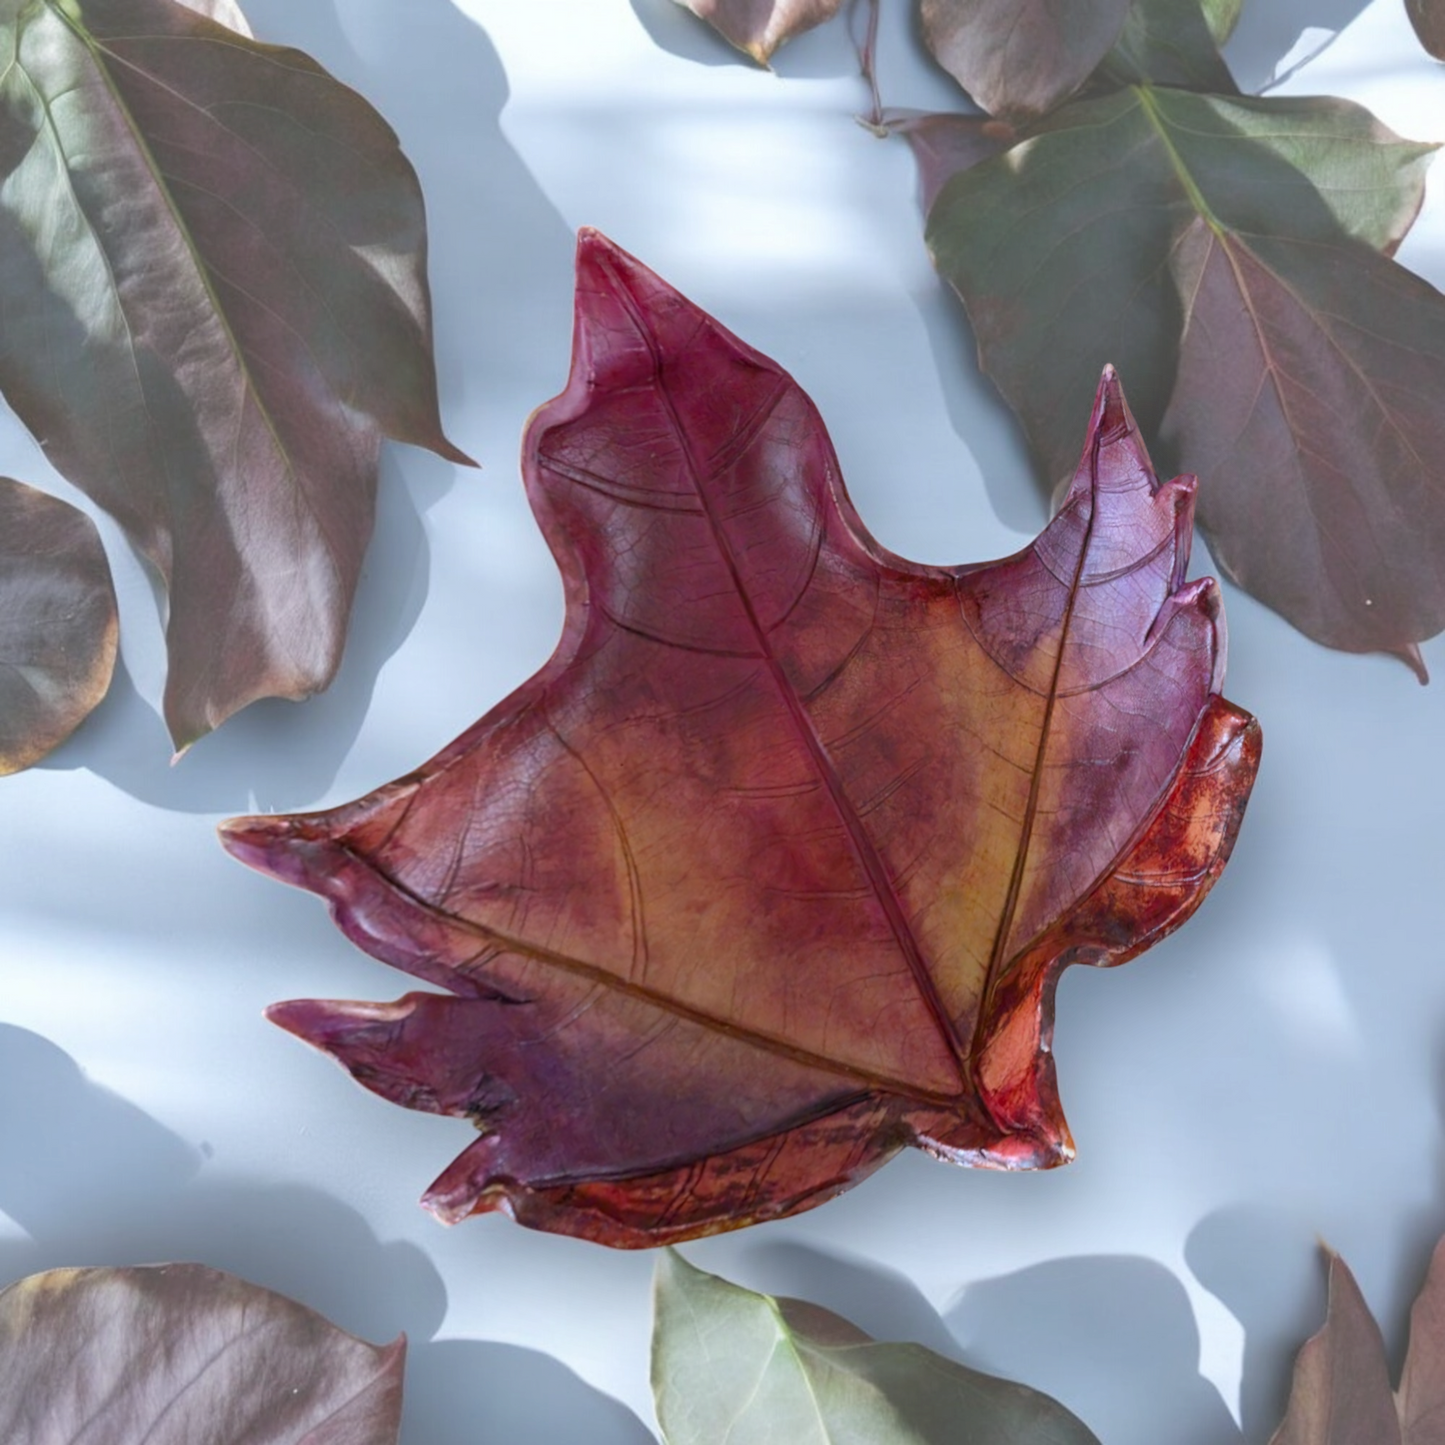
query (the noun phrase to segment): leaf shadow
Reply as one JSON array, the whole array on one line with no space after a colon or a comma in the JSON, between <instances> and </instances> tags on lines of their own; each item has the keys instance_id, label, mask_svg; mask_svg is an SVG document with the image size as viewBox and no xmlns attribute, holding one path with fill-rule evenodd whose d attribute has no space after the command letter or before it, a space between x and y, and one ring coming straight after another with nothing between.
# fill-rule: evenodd
<instances>
[{"instance_id":1,"label":"leaf shadow","mask_svg":"<svg viewBox=\"0 0 1445 1445\"><path fill-rule=\"evenodd\" d=\"M1197 1224L1185 1244L1185 1259L1194 1276L1230 1310L1245 1331L1240 1410L1245 1437L1253 1445L1269 1441L1286 1413L1297 1351L1325 1322L1328 1267L1324 1248L1333 1242L1318 1235L1312 1219L1298 1212L1242 1202L1213 1211ZM1388 1295L1401 1305L1379 1319L1393 1380L1398 1382L1408 1343L1409 1306L1424 1283L1431 1257L1445 1230L1445 1152L1436 1141L1437 1202L1418 1209L1397 1237L1379 1241L1380 1252L1387 1257ZM1445 1040L1436 1049L1436 1110L1445 1125Z\"/></svg>"},{"instance_id":2,"label":"leaf shadow","mask_svg":"<svg viewBox=\"0 0 1445 1445\"><path fill-rule=\"evenodd\" d=\"M796 1297L837 1313L880 1341L917 1343L946 1357L960 1358L959 1345L942 1318L913 1282L904 1275L861 1257L789 1240L757 1244L747 1251L741 1266L751 1285L769 1294Z\"/></svg>"},{"instance_id":3,"label":"leaf shadow","mask_svg":"<svg viewBox=\"0 0 1445 1445\"><path fill-rule=\"evenodd\" d=\"M1016 1379L1053 1396L1079 1415L1107 1445L1153 1445L1164 1436L1174 1445L1222 1445L1243 1440L1221 1395L1198 1371L1200 1337L1187 1294L1178 1279L1157 1261L1135 1256L1093 1256L1055 1260L969 1286L944 1318L971 1366Z\"/></svg>"},{"instance_id":4,"label":"leaf shadow","mask_svg":"<svg viewBox=\"0 0 1445 1445\"><path fill-rule=\"evenodd\" d=\"M1283 1419L1288 1399L1294 1358L1301 1344L1324 1321L1326 1280L1318 1243L1305 1223L1276 1209L1243 1203L1214 1211L1197 1225L1186 1241L1185 1259L1199 1281L1225 1304L1244 1330L1244 1354L1240 1392L1240 1415L1246 1440L1264 1442Z\"/></svg>"},{"instance_id":5,"label":"leaf shadow","mask_svg":"<svg viewBox=\"0 0 1445 1445\"><path fill-rule=\"evenodd\" d=\"M140 665L118 673L109 698L45 765L56 769L90 768L136 798L179 812L244 812L260 797L270 806L304 806L326 794L362 729L383 666L411 635L428 597L430 574L427 514L456 486L515 485L515 432L500 456L472 435L492 398L525 375L531 395L548 396L558 384L554 337L570 334L570 297L547 281L569 272L574 235L501 131L500 118L510 92L498 53L479 25L449 0L409 0L408 5L337 8L333 0L248 0L245 10L259 39L304 49L336 76L365 95L396 131L427 196L429 261L442 413L453 439L489 468L484 479L418 449L388 444L383 450L376 529L362 569L346 651L330 689L300 705L272 698L253 704L194 746L174 769L164 727L132 679L160 672L160 641L126 625L124 647ZM555 316L538 298L555 297ZM437 125L440 103L450 123Z\"/></svg>"},{"instance_id":6,"label":"leaf shadow","mask_svg":"<svg viewBox=\"0 0 1445 1445\"><path fill-rule=\"evenodd\" d=\"M1270 3L1245 3L1237 27L1224 48L1224 55L1239 86L1245 93L1256 93L1271 80L1279 63L1288 53L1305 30L1310 27L1338 31L1355 19L1366 7L1368 0L1270 0Z\"/></svg>"},{"instance_id":7,"label":"leaf shadow","mask_svg":"<svg viewBox=\"0 0 1445 1445\"><path fill-rule=\"evenodd\" d=\"M590 1439L605 1445L647 1445L653 1437L631 1412L542 1353L502 1343L431 1339L446 1317L447 1290L433 1262L413 1243L380 1241L360 1214L316 1188L264 1184L208 1172L205 1156L134 1105L88 1079L69 1055L41 1035L0 1023L0 1209L30 1237L0 1239L0 1286L41 1270L62 1266L197 1261L298 1299L350 1332L379 1343L406 1331L409 1347L401 1445L473 1445L484 1439L507 1439L521 1445L549 1445L557 1439Z\"/></svg>"}]
</instances>

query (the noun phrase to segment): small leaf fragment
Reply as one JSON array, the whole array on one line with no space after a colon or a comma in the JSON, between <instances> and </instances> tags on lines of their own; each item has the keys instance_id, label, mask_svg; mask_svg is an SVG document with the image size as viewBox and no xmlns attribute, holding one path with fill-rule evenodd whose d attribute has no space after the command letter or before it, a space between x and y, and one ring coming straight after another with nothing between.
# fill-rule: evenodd
<instances>
[{"instance_id":1,"label":"small leaf fragment","mask_svg":"<svg viewBox=\"0 0 1445 1445\"><path fill-rule=\"evenodd\" d=\"M1428 53L1437 60L1445 60L1445 5L1439 0L1405 0L1406 11L1419 40Z\"/></svg>"},{"instance_id":2,"label":"small leaf fragment","mask_svg":"<svg viewBox=\"0 0 1445 1445\"><path fill-rule=\"evenodd\" d=\"M0 1437L9 1445L199 1445L396 1445L400 1419L405 1339L380 1348L356 1339L290 1299L200 1265L176 1264L152 1267L64 1269L38 1274L0 1291Z\"/></svg>"},{"instance_id":3,"label":"small leaf fragment","mask_svg":"<svg viewBox=\"0 0 1445 1445\"><path fill-rule=\"evenodd\" d=\"M920 0L924 38L937 60L985 111L1014 123L1048 113L1082 86L1119 37L1132 0Z\"/></svg>"},{"instance_id":4,"label":"small leaf fragment","mask_svg":"<svg viewBox=\"0 0 1445 1445\"><path fill-rule=\"evenodd\" d=\"M595 232L580 237L573 370L565 392L534 415L523 450L527 492L564 577L568 614L558 651L542 670L424 767L352 804L322 813L231 820L222 841L244 862L325 896L357 945L447 991L378 1004L302 1000L273 1007L273 1020L336 1057L362 1084L396 1103L471 1120L482 1132L426 1193L442 1220L501 1209L529 1225L641 1248L792 1213L831 1198L910 1144L960 1164L1046 1168L1072 1157L1050 1050L1054 979L1066 962L1121 963L1184 922L1225 866L1259 759L1258 724L1219 695L1225 655L1219 597L1211 581L1186 582L1194 482L1156 478L1112 369L1101 379L1074 479L1059 513L1032 546L998 562L941 568L910 563L878 547L851 508L821 419L793 379Z\"/></svg>"},{"instance_id":5,"label":"small leaf fragment","mask_svg":"<svg viewBox=\"0 0 1445 1445\"><path fill-rule=\"evenodd\" d=\"M775 51L785 42L833 17L840 9L843 0L676 0L682 5L710 24L734 46L750 55L762 65L767 65Z\"/></svg>"},{"instance_id":6,"label":"small leaf fragment","mask_svg":"<svg viewBox=\"0 0 1445 1445\"><path fill-rule=\"evenodd\" d=\"M1404 1445L1437 1445L1445 1436L1445 1239L1435 1247L1424 1286L1413 1306L1410 1319L1409 1344L1397 1397L1397 1402Z\"/></svg>"},{"instance_id":7,"label":"small leaf fragment","mask_svg":"<svg viewBox=\"0 0 1445 1445\"><path fill-rule=\"evenodd\" d=\"M92 520L69 504L13 480L0 478L0 776L31 766L69 736L102 699L109 687L117 649L117 609L110 568Z\"/></svg>"},{"instance_id":8,"label":"small leaf fragment","mask_svg":"<svg viewBox=\"0 0 1445 1445\"><path fill-rule=\"evenodd\" d=\"M305 697L328 683L338 663L361 559L371 531L379 444L384 434L464 460L444 438L438 421L420 189L392 131L367 104L299 52L261 44L225 24L235 7L217 0L196 8L155 0L0 0L0 39L10 60L0 78L0 144L7 181L0 195L0 389L60 472L114 514L168 589L166 722L182 748L259 696Z\"/></svg>"},{"instance_id":9,"label":"small leaf fragment","mask_svg":"<svg viewBox=\"0 0 1445 1445\"><path fill-rule=\"evenodd\" d=\"M799 1445L865 1441L885 1445L1100 1445L1096 1436L1074 1415L1046 1394L965 1367L916 1344L878 1343L844 1319L809 1303L755 1293L701 1271L670 1250L660 1255L656 1266L652 1377L657 1412L666 1445L758 1445L779 1440Z\"/></svg>"}]
</instances>

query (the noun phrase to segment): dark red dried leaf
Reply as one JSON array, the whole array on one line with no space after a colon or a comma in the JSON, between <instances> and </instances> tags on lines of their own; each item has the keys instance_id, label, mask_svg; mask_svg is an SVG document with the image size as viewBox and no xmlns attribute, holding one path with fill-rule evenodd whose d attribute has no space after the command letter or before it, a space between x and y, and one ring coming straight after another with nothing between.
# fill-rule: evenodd
<instances>
[{"instance_id":1,"label":"dark red dried leaf","mask_svg":"<svg viewBox=\"0 0 1445 1445\"><path fill-rule=\"evenodd\" d=\"M50 0L8 8L0 27L8 62L0 76L0 140L6 183L0 199L0 389L60 472L112 513L159 573L169 594L166 720L183 747L259 696L303 697L326 685L338 665L354 589L372 525L378 454L383 435L427 446L458 461L438 422L420 188L391 130L362 99L302 54L250 40L232 0Z\"/></svg>"},{"instance_id":2,"label":"dark red dried leaf","mask_svg":"<svg viewBox=\"0 0 1445 1445\"><path fill-rule=\"evenodd\" d=\"M36 1275L0 1291L0 1437L9 1445L347 1445L395 1445L400 1421L405 1339L381 1348L352 1337L290 1299L198 1264L176 1264L137 1268L60 1269Z\"/></svg>"},{"instance_id":3,"label":"dark red dried leaf","mask_svg":"<svg viewBox=\"0 0 1445 1445\"><path fill-rule=\"evenodd\" d=\"M1012 121L1023 121L1049 112L1081 87L1118 40L1132 0L920 0L923 34L936 59L987 113Z\"/></svg>"},{"instance_id":4,"label":"dark red dried leaf","mask_svg":"<svg viewBox=\"0 0 1445 1445\"><path fill-rule=\"evenodd\" d=\"M996 564L938 568L903 562L870 539L848 501L822 421L794 381L625 254L590 232L580 240L575 358L568 389L534 416L524 449L525 483L566 583L567 625L549 664L429 764L357 803L321 814L233 820L222 836L242 860L326 897L345 932L375 956L449 990L385 1005L300 1002L276 1006L274 1020L330 1052L384 1098L473 1120L483 1132L426 1195L443 1220L500 1208L529 1224L628 1246L652 1245L782 1215L821 1203L909 1144L957 1163L1040 1168L1072 1155L1049 1054L1054 979L1067 962L1122 962L1185 920L1225 864L1259 757L1258 725L1218 695L1224 640L1215 584L1184 581L1193 506L1193 479L1157 483L1112 371L1101 383L1078 472L1061 510L1034 546Z\"/></svg>"},{"instance_id":5,"label":"dark red dried leaf","mask_svg":"<svg viewBox=\"0 0 1445 1445\"><path fill-rule=\"evenodd\" d=\"M117 647L117 606L109 566L93 522L66 502L9 479L0 478L0 776L32 765L64 740L103 698L110 684Z\"/></svg>"}]
</instances>

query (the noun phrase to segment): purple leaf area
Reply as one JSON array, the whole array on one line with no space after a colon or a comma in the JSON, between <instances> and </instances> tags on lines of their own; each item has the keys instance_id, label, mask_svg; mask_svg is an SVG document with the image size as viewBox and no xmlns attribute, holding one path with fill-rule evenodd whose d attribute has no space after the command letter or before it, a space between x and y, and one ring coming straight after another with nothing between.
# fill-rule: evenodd
<instances>
[{"instance_id":1,"label":"purple leaf area","mask_svg":"<svg viewBox=\"0 0 1445 1445\"><path fill-rule=\"evenodd\" d=\"M778 47L797 35L826 21L838 13L843 0L677 0L685 7L710 24L733 45L749 54L761 64L767 65Z\"/></svg>"},{"instance_id":2,"label":"purple leaf area","mask_svg":"<svg viewBox=\"0 0 1445 1445\"><path fill-rule=\"evenodd\" d=\"M379 1348L356 1339L290 1299L197 1264L56 1270L30 1277L0 1292L0 1437L9 1445L304 1445L397 1445L406 1341Z\"/></svg>"},{"instance_id":3,"label":"purple leaf area","mask_svg":"<svg viewBox=\"0 0 1445 1445\"><path fill-rule=\"evenodd\" d=\"M1161 424L1162 441L1210 480L1201 496L1200 521L1222 570L1309 635L1348 651L1395 651L1425 676L1415 643L1445 628L1445 490L1434 459L1445 451L1445 300L1431 285L1384 257L1359 246L1330 250L1305 240L1222 236L1199 226L1185 237L1177 255L1193 284L1175 391Z\"/></svg>"},{"instance_id":4,"label":"purple leaf area","mask_svg":"<svg viewBox=\"0 0 1445 1445\"><path fill-rule=\"evenodd\" d=\"M937 60L987 113L1015 122L1027 120L1052 110L1083 85L1118 39L1132 0L920 0L924 38Z\"/></svg>"},{"instance_id":5,"label":"purple leaf area","mask_svg":"<svg viewBox=\"0 0 1445 1445\"><path fill-rule=\"evenodd\" d=\"M909 143L919 173L921 205L925 215L930 211L943 185L954 176L1008 149L1018 141L1019 134L1007 123L987 117L958 114L890 111L883 115L881 125L891 134L902 135Z\"/></svg>"},{"instance_id":6,"label":"purple leaf area","mask_svg":"<svg viewBox=\"0 0 1445 1445\"><path fill-rule=\"evenodd\" d=\"M328 683L338 663L359 568L371 532L379 445L384 434L465 461L443 437L437 413L421 192L392 132L367 104L301 53L260 44L233 28L240 14L229 0L188 7L166 0L72 0L23 6L6 27L13 57L0 80L0 147L10 159L0 209L0 390L61 472L117 517L169 591L167 723L182 748L258 697L305 697Z\"/></svg>"},{"instance_id":7,"label":"purple leaf area","mask_svg":"<svg viewBox=\"0 0 1445 1445\"><path fill-rule=\"evenodd\" d=\"M1405 7L1411 23L1422 45L1431 56L1438 60L1445 60L1445 5L1439 0L1405 0Z\"/></svg>"},{"instance_id":8,"label":"purple leaf area","mask_svg":"<svg viewBox=\"0 0 1445 1445\"><path fill-rule=\"evenodd\" d=\"M108 692L116 655L118 626L116 602L109 566L98 534L90 519L69 504L18 482L0 478L0 774L12 773L35 763L68 737Z\"/></svg>"},{"instance_id":9,"label":"purple leaf area","mask_svg":"<svg viewBox=\"0 0 1445 1445\"><path fill-rule=\"evenodd\" d=\"M469 1119L482 1133L430 1189L425 1202L444 1220L500 1209L529 1224L625 1246L651 1245L797 1212L840 1192L908 1144L959 1164L1044 1168L1072 1156L1050 1057L1053 985L1063 962L1120 963L1185 921L1225 864L1259 759L1258 725L1219 695L1224 659L1219 597L1212 581L1185 583L1194 482L1156 480L1113 372L1100 384L1075 477L1058 514L1034 545L998 563L930 568L880 549L851 508L821 419L793 379L595 232L579 241L575 351L568 389L534 416L524 446L525 485L566 584L567 623L545 668L423 768L353 804L321 814L234 820L222 829L226 846L245 862L326 897L346 934L381 959L447 991L384 1005L304 1001L276 1006L275 1021L336 1056L365 1085L395 1103Z\"/></svg>"}]
</instances>

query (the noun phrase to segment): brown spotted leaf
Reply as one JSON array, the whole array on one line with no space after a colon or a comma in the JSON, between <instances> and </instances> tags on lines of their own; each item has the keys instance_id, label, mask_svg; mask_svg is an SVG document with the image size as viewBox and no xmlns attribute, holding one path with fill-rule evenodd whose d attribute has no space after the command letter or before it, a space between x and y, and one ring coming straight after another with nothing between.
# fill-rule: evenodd
<instances>
[{"instance_id":1,"label":"brown spotted leaf","mask_svg":"<svg viewBox=\"0 0 1445 1445\"><path fill-rule=\"evenodd\" d=\"M103 698L110 684L117 648L117 608L109 566L94 524L81 512L65 502L17 482L0 477L0 776L28 767L63 741Z\"/></svg>"},{"instance_id":2,"label":"brown spotted leaf","mask_svg":"<svg viewBox=\"0 0 1445 1445\"><path fill-rule=\"evenodd\" d=\"M824 22L838 13L843 0L677 0L685 7L709 23L733 45L749 54L761 64L767 65L777 48L793 37Z\"/></svg>"},{"instance_id":3,"label":"brown spotted leaf","mask_svg":"<svg viewBox=\"0 0 1445 1445\"><path fill-rule=\"evenodd\" d=\"M264 696L304 697L327 684L338 664L359 567L371 531L380 439L395 436L457 459L438 423L420 188L391 131L368 105L303 54L250 40L232 0L0 0L0 40L7 62L0 76L0 390L61 472L114 515L162 578L169 595L166 717L176 743L186 746L246 703Z\"/></svg>"},{"instance_id":4,"label":"brown spotted leaf","mask_svg":"<svg viewBox=\"0 0 1445 1445\"><path fill-rule=\"evenodd\" d=\"M290 1299L199 1265L175 1264L155 1267L62 1269L35 1275L0 1292L0 1437L9 1445L396 1445L400 1416L405 1340L380 1348L356 1339Z\"/></svg>"},{"instance_id":5,"label":"brown spotted leaf","mask_svg":"<svg viewBox=\"0 0 1445 1445\"><path fill-rule=\"evenodd\" d=\"M793 379L594 232L580 239L574 368L566 391L535 414L523 449L526 486L566 584L565 632L549 664L430 763L358 802L320 814L233 820L222 835L242 860L327 898L342 929L374 955L446 990L383 1004L296 1002L274 1008L275 1021L333 1054L373 1091L407 1106L471 1119L482 1131L425 1196L443 1220L501 1208L526 1223L626 1246L652 1245L795 1212L835 1195L908 1144L959 1164L1047 1167L1072 1155L1049 1055L1054 981L1066 962L1120 963L1184 921L1225 864L1258 760L1257 724L1218 695L1224 659L1219 599L1212 581L1186 583L1193 479L1157 482L1112 371L1100 385L1074 482L1057 516L1033 546L997 563L940 568L904 562L872 541L848 501L822 421Z\"/></svg>"}]
</instances>

